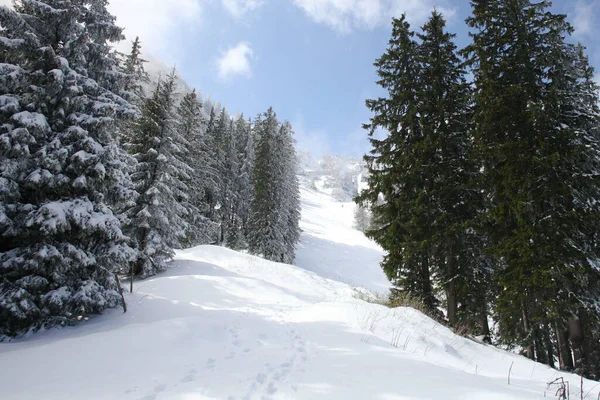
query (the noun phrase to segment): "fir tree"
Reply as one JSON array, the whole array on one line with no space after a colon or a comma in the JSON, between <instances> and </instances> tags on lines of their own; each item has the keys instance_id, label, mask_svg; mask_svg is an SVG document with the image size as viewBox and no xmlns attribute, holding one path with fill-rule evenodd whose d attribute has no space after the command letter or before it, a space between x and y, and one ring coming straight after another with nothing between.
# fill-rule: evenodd
<instances>
[{"instance_id":1,"label":"fir tree","mask_svg":"<svg viewBox=\"0 0 600 400\"><path fill-rule=\"evenodd\" d=\"M135 108L108 89L118 88L115 82L105 78L114 73L114 60L107 43L121 38L119 29L100 1L39 1L23 0L15 3L15 11L0 6L0 41L2 64L0 72L1 109L0 148L0 224L2 235L0 242L0 335L16 335L43 327L69 323L78 315L99 312L120 302L113 273L124 266L135 254L126 244L119 222L107 202L125 201L129 190L120 169L120 150L117 144L117 120L135 113Z\"/></svg>"},{"instance_id":2,"label":"fir tree","mask_svg":"<svg viewBox=\"0 0 600 400\"><path fill-rule=\"evenodd\" d=\"M369 169L368 187L356 198L359 204L367 203L372 205L373 222L377 229L368 230L366 234L380 244L387 252L381 266L397 290L405 291L422 299L426 307L433 310L436 304L431 281L429 264L431 257L426 241L429 235L428 214L431 203L430 192L433 182L432 177L426 175L421 168L431 160L422 158L418 152L424 147L425 141L419 116L419 78L418 45L413 38L414 34L404 16L399 19L394 18L392 22L392 35L386 51L375 63L380 80L376 83L388 92L386 97L366 101L367 106L374 114L369 124L364 126L369 132L372 149L365 159ZM389 132L388 136L380 141L373 136L378 128ZM384 199L379 203L380 195Z\"/></svg>"},{"instance_id":3,"label":"fir tree","mask_svg":"<svg viewBox=\"0 0 600 400\"><path fill-rule=\"evenodd\" d=\"M281 197L279 206L282 229L284 230L283 239L284 251L280 261L291 264L294 260L295 256L295 247L300 237L299 221L300 219L300 201L299 184L296 172L298 168L292 126L288 121L284 121L280 128L275 147L275 155L279 157L275 169L278 173L278 190Z\"/></svg>"},{"instance_id":4,"label":"fir tree","mask_svg":"<svg viewBox=\"0 0 600 400\"><path fill-rule=\"evenodd\" d=\"M366 232L370 226L370 215L368 207L364 205L357 204L354 213L354 225L353 223L354 228L362 232Z\"/></svg>"},{"instance_id":5,"label":"fir tree","mask_svg":"<svg viewBox=\"0 0 600 400\"><path fill-rule=\"evenodd\" d=\"M132 43L131 52L125 56L121 62L121 67L125 75L125 81L123 90L123 97L127 99L131 102L140 105L144 98L145 98L144 87L150 83L150 80L149 76L145 70L144 65L147 61L141 57L141 42L138 36Z\"/></svg>"},{"instance_id":6,"label":"fir tree","mask_svg":"<svg viewBox=\"0 0 600 400\"><path fill-rule=\"evenodd\" d=\"M294 249L299 237L298 221L300 212L299 207L299 195L298 182L295 175L296 163L291 127L287 122L280 125L273 110L269 109L266 113L258 117L255 123L255 134L256 140L255 159L252 179L254 194L250 208L248 240L249 248L252 253L261 255L267 259L280 262L291 262L294 258Z\"/></svg>"},{"instance_id":7,"label":"fir tree","mask_svg":"<svg viewBox=\"0 0 600 400\"><path fill-rule=\"evenodd\" d=\"M190 144L185 156L185 163L192 169L186 182L189 202L195 208L189 212L187 218L189 231L184 245L191 246L210 243L214 237L217 228L213 222L201 213L206 209L205 198L205 184L202 180L211 174L207 169L209 164L208 155L203 149L203 142L207 123L204 118L201 105L195 90L185 95L179 105L177 114L179 118L178 130L180 135Z\"/></svg>"},{"instance_id":8,"label":"fir tree","mask_svg":"<svg viewBox=\"0 0 600 400\"><path fill-rule=\"evenodd\" d=\"M427 193L430 203L426 223L433 228L426 240L433 256L432 260L438 269L437 276L446 293L447 316L451 326L456 326L460 307L463 325L474 325L464 320L483 320L474 316L485 313L485 290L488 285L490 272L477 251L476 235L467 233L473 226L482 206L480 197L475 185L479 173L471 148L471 92L464 76L463 62L459 59L453 39L455 35L445 32L445 21L439 12L434 11L418 36L420 40L417 59L420 66L418 95L420 123L424 139L417 147L419 172L430 181ZM477 291L478 303L470 302L464 297L468 291L472 295ZM479 328L486 332L487 323Z\"/></svg>"},{"instance_id":9,"label":"fir tree","mask_svg":"<svg viewBox=\"0 0 600 400\"><path fill-rule=\"evenodd\" d=\"M243 115L236 121L235 130L235 135L236 151L239 161L237 174L234 184L234 191L237 195L237 201L235 205L235 220L230 233L230 240L229 245L235 249L242 249L247 248L248 222L250 209L250 203L253 197L252 172L254 165L254 141L250 121L245 121Z\"/></svg>"},{"instance_id":10,"label":"fir tree","mask_svg":"<svg viewBox=\"0 0 600 400\"><path fill-rule=\"evenodd\" d=\"M549 2L509 1L473 1L473 16L466 21L474 29L472 45L468 49L474 72L476 86L475 141L483 169L482 187L487 201L484 221L497 261L495 276L498 289L495 311L503 341L523 346L528 357L550 363L553 357L549 328L554 325L562 366L571 364L564 333L568 322L577 367L584 367L583 351L581 315L597 300L597 286L587 282L597 282L596 232L590 227L597 224L598 119L597 98L585 58L571 45L564 43L571 30L564 16L548 12Z\"/></svg>"},{"instance_id":11,"label":"fir tree","mask_svg":"<svg viewBox=\"0 0 600 400\"><path fill-rule=\"evenodd\" d=\"M195 211L188 198L189 189L186 183L190 181L191 167L185 163L186 148L190 147L186 139L180 134L175 106L175 70L163 81L159 81L152 95L142 107L142 119L129 147L137 160L139 165L132 177L139 195L136 205L131 211L131 220L129 229L139 251L139 255L134 266L134 273L143 277L153 275L166 268L166 261L172 257L174 248L180 248L190 229L187 219L190 213Z\"/></svg>"}]
</instances>

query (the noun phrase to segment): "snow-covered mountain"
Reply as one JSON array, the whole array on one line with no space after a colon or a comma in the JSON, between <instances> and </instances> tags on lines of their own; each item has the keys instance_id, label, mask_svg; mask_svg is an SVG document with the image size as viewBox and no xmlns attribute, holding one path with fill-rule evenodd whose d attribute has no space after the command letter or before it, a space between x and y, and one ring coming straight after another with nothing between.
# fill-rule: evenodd
<instances>
[{"instance_id":1,"label":"snow-covered mountain","mask_svg":"<svg viewBox=\"0 0 600 400\"><path fill-rule=\"evenodd\" d=\"M316 162L302 162L302 237L295 266L271 262L252 256L214 246L203 246L178 252L170 270L154 278L136 283L134 294L126 294L128 313L116 309L73 328L44 332L0 346L0 399L178 399L182 400L303 399L365 399L388 400L423 399L532 399L553 398L557 387L547 389L547 383L560 376L569 381L572 398L579 397L580 377L555 371L525 358L461 337L415 310L407 308L391 309L359 300L357 285L383 293L390 285L378 265L383 254L380 248L352 228L353 203L334 199L331 170ZM583 381L583 393L587 399L597 399L596 382ZM353 170L351 163L332 170Z\"/></svg>"},{"instance_id":2,"label":"snow-covered mountain","mask_svg":"<svg viewBox=\"0 0 600 400\"><path fill-rule=\"evenodd\" d=\"M358 190L362 188L361 184L367 170L364 161L350 157L343 157L335 155L325 155L318 161L306 150L298 149L299 169L299 175L308 181L309 187L318 188L322 191L330 195L335 199L341 201L350 201L358 194Z\"/></svg>"}]
</instances>

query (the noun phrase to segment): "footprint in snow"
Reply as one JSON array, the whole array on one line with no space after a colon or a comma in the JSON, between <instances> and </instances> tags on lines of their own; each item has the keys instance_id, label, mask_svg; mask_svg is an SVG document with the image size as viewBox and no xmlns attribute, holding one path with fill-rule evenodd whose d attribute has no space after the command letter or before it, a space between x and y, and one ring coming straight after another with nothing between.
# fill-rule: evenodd
<instances>
[{"instance_id":1,"label":"footprint in snow","mask_svg":"<svg viewBox=\"0 0 600 400\"><path fill-rule=\"evenodd\" d=\"M259 373L256 377L256 381L260 383L261 384L265 383L267 376L263 373Z\"/></svg>"},{"instance_id":2,"label":"footprint in snow","mask_svg":"<svg viewBox=\"0 0 600 400\"><path fill-rule=\"evenodd\" d=\"M154 392L138 399L139 400L156 400L159 393L160 393L166 390L167 386L164 384L159 384L154 388Z\"/></svg>"},{"instance_id":3,"label":"footprint in snow","mask_svg":"<svg viewBox=\"0 0 600 400\"><path fill-rule=\"evenodd\" d=\"M185 377L184 377L179 381L182 383L186 383L191 382L196 380L196 372L198 372L194 369L190 369Z\"/></svg>"}]
</instances>

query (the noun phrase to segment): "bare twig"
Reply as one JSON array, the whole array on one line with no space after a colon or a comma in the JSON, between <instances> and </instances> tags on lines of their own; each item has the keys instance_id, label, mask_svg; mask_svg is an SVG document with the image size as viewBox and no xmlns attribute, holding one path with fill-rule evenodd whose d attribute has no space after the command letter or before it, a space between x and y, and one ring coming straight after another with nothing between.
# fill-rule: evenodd
<instances>
[{"instance_id":1,"label":"bare twig","mask_svg":"<svg viewBox=\"0 0 600 400\"><path fill-rule=\"evenodd\" d=\"M510 385L510 379L512 368L514 364L514 360L512 363L511 361L511 365L509 369L508 376L508 385Z\"/></svg>"},{"instance_id":2,"label":"bare twig","mask_svg":"<svg viewBox=\"0 0 600 400\"><path fill-rule=\"evenodd\" d=\"M556 390L555 396L562 400L567 400L569 397L570 390L569 389L569 382L565 381L563 377L559 377L551 381L547 384L547 388L550 388L550 386L555 385L558 387L557 392Z\"/></svg>"}]
</instances>

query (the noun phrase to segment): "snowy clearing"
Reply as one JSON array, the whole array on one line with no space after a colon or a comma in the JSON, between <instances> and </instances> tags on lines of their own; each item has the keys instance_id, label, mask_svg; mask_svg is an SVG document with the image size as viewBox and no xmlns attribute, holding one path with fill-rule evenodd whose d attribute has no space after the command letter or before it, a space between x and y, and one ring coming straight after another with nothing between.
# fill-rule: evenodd
<instances>
[{"instance_id":1,"label":"snowy clearing","mask_svg":"<svg viewBox=\"0 0 600 400\"><path fill-rule=\"evenodd\" d=\"M136 283L135 293L126 295L130 311L113 310L78 327L41 333L0 346L0 399L168 399L194 400L293 399L370 399L389 400L422 399L543 399L547 382L560 376L570 379L571 398L579 398L579 377L558 372L519 356L454 335L450 330L414 310L406 308L390 309L358 300L352 283L383 293L389 284L378 266L382 254L379 248L351 228L353 204L336 202L324 191L302 185L302 239L298 250L296 266L274 263L219 247L205 246L178 252L172 269L154 278ZM584 380L584 398L597 399L600 384ZM545 394L554 399L554 387ZM512 364L511 385L506 384Z\"/></svg>"}]
</instances>

